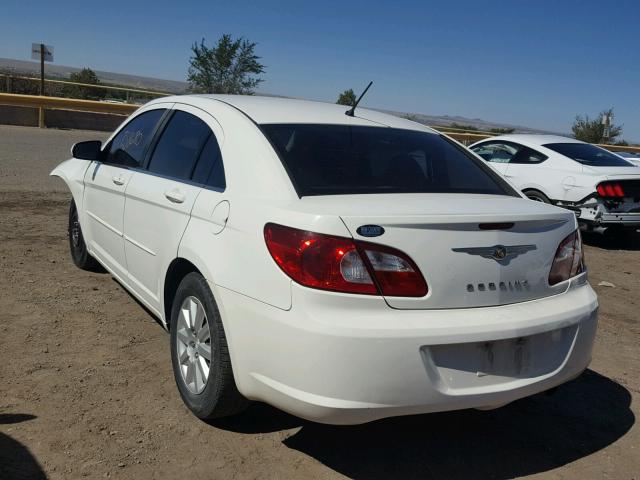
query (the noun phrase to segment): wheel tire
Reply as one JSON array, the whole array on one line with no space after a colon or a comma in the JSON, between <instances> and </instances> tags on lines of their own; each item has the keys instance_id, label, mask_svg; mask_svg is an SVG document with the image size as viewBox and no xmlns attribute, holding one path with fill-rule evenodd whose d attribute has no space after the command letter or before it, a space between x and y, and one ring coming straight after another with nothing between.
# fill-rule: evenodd
<instances>
[{"instance_id":1,"label":"wheel tire","mask_svg":"<svg viewBox=\"0 0 640 480\"><path fill-rule=\"evenodd\" d=\"M181 396L187 407L200 419L212 419L231 416L241 412L247 408L250 402L239 393L236 387L225 334L219 311L212 293L205 279L199 273L193 272L185 276L178 288L173 301L170 322L170 334L171 354L174 377ZM197 311L198 305L204 309L204 318L199 327L192 318L200 318L200 314L192 315L194 304ZM207 364L206 356L208 343L209 355L208 372L203 380Z\"/></svg>"},{"instance_id":2,"label":"wheel tire","mask_svg":"<svg viewBox=\"0 0 640 480\"><path fill-rule=\"evenodd\" d=\"M551 204L551 200L545 195L542 192L531 190L527 191L522 192L531 200L549 204Z\"/></svg>"},{"instance_id":3,"label":"wheel tire","mask_svg":"<svg viewBox=\"0 0 640 480\"><path fill-rule=\"evenodd\" d=\"M73 199L70 204L68 230L70 253L74 264L81 269L89 271L100 271L103 269L100 265L89 253L86 246L79 221L77 209Z\"/></svg>"}]
</instances>

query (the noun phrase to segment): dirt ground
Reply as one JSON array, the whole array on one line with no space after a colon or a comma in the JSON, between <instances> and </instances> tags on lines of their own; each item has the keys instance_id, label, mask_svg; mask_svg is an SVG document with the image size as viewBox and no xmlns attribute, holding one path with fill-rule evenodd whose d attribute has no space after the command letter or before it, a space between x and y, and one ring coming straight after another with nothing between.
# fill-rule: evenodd
<instances>
[{"instance_id":1,"label":"dirt ground","mask_svg":"<svg viewBox=\"0 0 640 480\"><path fill-rule=\"evenodd\" d=\"M331 427L303 421L258 403L240 418L209 424L197 420L182 404L172 377L168 336L158 323L107 274L78 271L69 259L66 228L69 197L62 182L46 176L57 163L66 158L72 142L105 136L94 132L44 130L0 126L0 478L123 478L194 478L484 478L499 479L526 476L559 479L611 478L640 479L640 429L635 423L640 407L640 238L616 244L599 237L589 237L586 255L592 284L599 294L601 305L600 325L591 367L582 376L559 389L554 395L538 395L490 412L466 411L392 419L354 427ZM597 286L600 281L611 282L615 287Z\"/></svg>"}]
</instances>

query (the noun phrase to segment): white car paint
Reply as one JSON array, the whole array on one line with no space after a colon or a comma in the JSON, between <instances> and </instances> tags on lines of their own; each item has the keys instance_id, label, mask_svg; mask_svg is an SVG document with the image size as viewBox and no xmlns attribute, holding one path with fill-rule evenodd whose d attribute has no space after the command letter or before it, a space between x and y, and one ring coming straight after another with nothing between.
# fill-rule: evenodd
<instances>
[{"instance_id":1,"label":"white car paint","mask_svg":"<svg viewBox=\"0 0 640 480\"><path fill-rule=\"evenodd\" d=\"M257 124L302 123L391 127L440 135L427 127L382 113L358 108L355 118L344 115L345 106L275 98L209 95L169 97L145 105L120 126L105 145L137 116L158 108L181 110L197 116L208 125L218 141L224 162L226 189L218 191L148 173L143 167L133 169L71 158L52 171L67 183L78 207L80 224L90 253L167 326L173 298L165 292L167 276L177 258L190 261L208 281L224 322L237 388L248 399L264 401L296 415L323 423L354 424L391 416L467 408L492 408L556 386L579 375L588 366L597 323L597 298L587 281L585 272L550 287L547 279L559 243L578 228L574 214L561 208L532 202L519 196L449 193L333 195L299 197L278 155ZM308 288L293 281L277 265L265 245L264 228L269 222L318 233L389 245L408 254L422 272L430 290L419 298L341 293ZM536 248L505 263L451 250L456 247L467 248L530 244ZM385 234L374 239L360 236L357 227L368 224L384 226ZM478 224L507 222L514 226L480 231ZM574 172L575 184L583 177Z\"/></svg>"},{"instance_id":2,"label":"white car paint","mask_svg":"<svg viewBox=\"0 0 640 480\"><path fill-rule=\"evenodd\" d=\"M597 195L596 186L603 181L630 180L640 182L640 169L631 162L628 167L598 167L582 164L545 146L546 144L565 143L585 144L572 138L551 135L511 134L489 138L472 144L469 148L477 154L482 154L482 147L498 144L524 146L549 158L539 163L519 163L487 161L490 165L522 192L537 191L542 193L554 204L570 208L579 213L581 220L592 226L608 226L612 225L633 226L640 226L640 195L626 198L621 202L614 203L605 201Z\"/></svg>"}]
</instances>

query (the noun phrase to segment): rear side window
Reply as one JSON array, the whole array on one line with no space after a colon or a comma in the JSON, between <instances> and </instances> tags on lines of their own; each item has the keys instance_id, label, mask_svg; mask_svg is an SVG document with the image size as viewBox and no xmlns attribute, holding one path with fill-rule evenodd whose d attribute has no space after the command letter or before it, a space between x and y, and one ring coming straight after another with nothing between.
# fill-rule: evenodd
<instances>
[{"instance_id":1,"label":"rear side window","mask_svg":"<svg viewBox=\"0 0 640 480\"><path fill-rule=\"evenodd\" d=\"M159 122L166 110L164 109L158 109L145 112L139 115L129 122L113 139L109 147L105 162L108 163L132 167L137 167L141 165L144 155Z\"/></svg>"},{"instance_id":2,"label":"rear side window","mask_svg":"<svg viewBox=\"0 0 640 480\"><path fill-rule=\"evenodd\" d=\"M603 149L590 144L582 143L551 143L543 146L572 159L582 164L590 166L633 167L633 165L618 156L611 153Z\"/></svg>"},{"instance_id":3,"label":"rear side window","mask_svg":"<svg viewBox=\"0 0 640 480\"><path fill-rule=\"evenodd\" d=\"M197 183L211 187L220 190L224 190L226 186L226 182L221 153L215 135L211 134L200 155L200 157L193 173L192 180Z\"/></svg>"},{"instance_id":4,"label":"rear side window","mask_svg":"<svg viewBox=\"0 0 640 480\"><path fill-rule=\"evenodd\" d=\"M299 196L377 193L421 193L425 192L518 195L495 172L464 150L440 135L416 131L383 127L305 124L262 124L261 128L276 150L289 174Z\"/></svg>"},{"instance_id":5,"label":"rear side window","mask_svg":"<svg viewBox=\"0 0 640 480\"><path fill-rule=\"evenodd\" d=\"M210 128L201 120L195 116L185 112L178 110L173 113L156 146L150 160L148 170L154 173L181 180L189 180L197 161L207 141L212 134Z\"/></svg>"},{"instance_id":6,"label":"rear side window","mask_svg":"<svg viewBox=\"0 0 640 480\"><path fill-rule=\"evenodd\" d=\"M516 164L536 164L541 163L549 157L528 147L522 146L514 156L509 163Z\"/></svg>"}]
</instances>

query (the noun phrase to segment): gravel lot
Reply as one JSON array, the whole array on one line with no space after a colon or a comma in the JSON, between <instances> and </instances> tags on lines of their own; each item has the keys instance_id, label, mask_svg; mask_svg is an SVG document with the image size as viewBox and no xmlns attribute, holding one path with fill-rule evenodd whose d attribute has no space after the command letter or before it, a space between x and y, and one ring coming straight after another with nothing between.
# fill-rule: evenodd
<instances>
[{"instance_id":1,"label":"gravel lot","mask_svg":"<svg viewBox=\"0 0 640 480\"><path fill-rule=\"evenodd\" d=\"M635 422L640 409L640 238L614 243L590 236L586 254L591 281L600 295L601 319L592 365L581 377L562 387L553 395L539 395L490 412L466 411L392 419L354 427L332 427L305 422L258 403L240 418L208 425L194 418L181 403L172 377L167 334L153 318L107 274L89 273L76 269L68 256L66 226L69 196L62 181L47 176L52 167L68 156L69 146L78 140L104 138L104 133L48 130L0 126L0 427L0 479L25 478L260 478L510 478L515 477L640 479L640 430ZM600 281L612 282L616 287L597 286Z\"/></svg>"}]
</instances>

